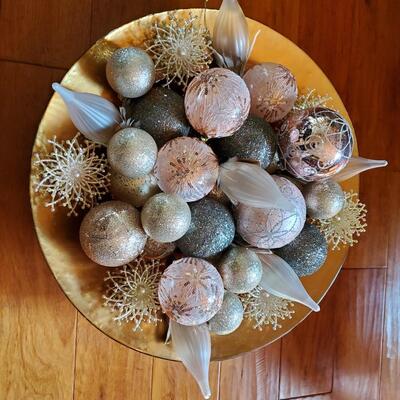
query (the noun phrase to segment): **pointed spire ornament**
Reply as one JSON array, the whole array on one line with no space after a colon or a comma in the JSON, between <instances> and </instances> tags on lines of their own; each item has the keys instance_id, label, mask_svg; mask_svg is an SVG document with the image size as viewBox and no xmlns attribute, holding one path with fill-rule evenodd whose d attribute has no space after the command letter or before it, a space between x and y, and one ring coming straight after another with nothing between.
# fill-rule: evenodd
<instances>
[{"instance_id":1,"label":"pointed spire ornament","mask_svg":"<svg viewBox=\"0 0 400 400\"><path fill-rule=\"evenodd\" d=\"M246 18L237 0L223 0L214 26L213 37L213 45L215 52L215 56L217 63L220 67L227 68L241 75L247 62L259 31L255 36L252 43L250 43L248 25Z\"/></svg>"},{"instance_id":2,"label":"pointed spire ornament","mask_svg":"<svg viewBox=\"0 0 400 400\"><path fill-rule=\"evenodd\" d=\"M209 399L211 396L211 391L209 383L209 367L211 355L211 342L209 329L206 323L195 326L184 326L172 320L170 322L170 329L173 346L175 351L187 369L195 379L198 384L205 399Z\"/></svg>"},{"instance_id":3,"label":"pointed spire ornament","mask_svg":"<svg viewBox=\"0 0 400 400\"><path fill-rule=\"evenodd\" d=\"M53 83L52 87L62 98L68 109L69 115L77 130L83 134L88 139L100 144L107 144L115 130L122 121L120 113L116 106L108 100L100 96L88 93L81 93L70 90L57 83Z\"/></svg>"},{"instance_id":4,"label":"pointed spire ornament","mask_svg":"<svg viewBox=\"0 0 400 400\"><path fill-rule=\"evenodd\" d=\"M344 169L337 174L332 177L335 181L340 182L347 180L365 171L376 168L385 167L389 164L386 160L378 160L368 159L361 157L351 157L348 163Z\"/></svg>"}]
</instances>

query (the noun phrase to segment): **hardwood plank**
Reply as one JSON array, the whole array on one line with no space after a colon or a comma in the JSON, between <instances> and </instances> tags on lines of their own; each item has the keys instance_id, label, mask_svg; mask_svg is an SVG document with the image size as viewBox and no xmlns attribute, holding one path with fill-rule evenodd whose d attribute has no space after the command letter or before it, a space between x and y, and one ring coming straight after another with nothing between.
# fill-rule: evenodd
<instances>
[{"instance_id":1,"label":"hardwood plank","mask_svg":"<svg viewBox=\"0 0 400 400\"><path fill-rule=\"evenodd\" d=\"M76 362L75 383L74 400L96 400L100 399L115 400L125 399L136 400L147 400L151 398L151 382L153 358L130 349L111 339L90 324L84 317L79 314L77 334Z\"/></svg>"},{"instance_id":2,"label":"hardwood plank","mask_svg":"<svg viewBox=\"0 0 400 400\"><path fill-rule=\"evenodd\" d=\"M400 387L399 379L400 373L400 290L400 230L399 232L400 216L399 204L400 202L400 173L394 173L389 175L391 185L391 189L389 193L391 215L389 229L390 233L388 266L386 284L385 320L384 333L384 339L382 355L382 364L381 385L380 392L382 400L395 398L399 395Z\"/></svg>"},{"instance_id":3,"label":"hardwood plank","mask_svg":"<svg viewBox=\"0 0 400 400\"><path fill-rule=\"evenodd\" d=\"M335 294L338 289L335 283L321 303L321 311L317 313L312 313L303 323L298 326L289 334L282 339L281 369L280 382L280 398L282 399L309 396L322 393L328 393L332 391L333 372L335 353L335 336L331 335L327 335L327 331L334 325L335 305Z\"/></svg>"},{"instance_id":4,"label":"hardwood plank","mask_svg":"<svg viewBox=\"0 0 400 400\"><path fill-rule=\"evenodd\" d=\"M387 264L388 242L388 229L387 224L383 221L390 221L390 215L389 196L385 195L390 185L388 175L384 169L376 169L378 170L369 171L362 174L360 184L360 191L359 195L361 202L365 203L368 211L367 216L367 225L366 232L362 233L358 240L359 242L352 247L349 252L349 256L346 261L344 268L386 268Z\"/></svg>"},{"instance_id":5,"label":"hardwood plank","mask_svg":"<svg viewBox=\"0 0 400 400\"><path fill-rule=\"evenodd\" d=\"M91 0L2 0L1 5L0 32L1 39L0 44L0 58L9 60L26 62L62 68L68 67L77 60L82 53L90 46L90 40Z\"/></svg>"},{"instance_id":6,"label":"hardwood plank","mask_svg":"<svg viewBox=\"0 0 400 400\"><path fill-rule=\"evenodd\" d=\"M39 247L33 227L28 191L31 151L37 126L50 94L50 82L60 78L62 72L49 69L4 62L0 62L0 94L2 99L6 99L0 108L1 133L2 145L0 149L0 179L3 189L0 198L0 207L3 211L0 226L0 262L2 266L0 289L1 318L0 331L1 342L0 349L0 399L67 399L72 397L75 329L76 311L63 294L49 270Z\"/></svg>"},{"instance_id":7,"label":"hardwood plank","mask_svg":"<svg viewBox=\"0 0 400 400\"><path fill-rule=\"evenodd\" d=\"M279 398L279 377L280 363L281 341L278 341L266 347L231 360L223 361L221 365L220 390L220 400L239 400L243 399L262 400L271 400Z\"/></svg>"},{"instance_id":8,"label":"hardwood plank","mask_svg":"<svg viewBox=\"0 0 400 400\"><path fill-rule=\"evenodd\" d=\"M178 362L173 362L160 359L154 357L152 384L152 400L173 400L177 399L182 400L203 400L203 397L197 384L191 375L186 370L182 363ZM220 367L219 362L212 362L210 366L210 371L209 375L210 379L210 386L212 394L210 400L215 400L219 399L219 389L218 385L219 379L219 373Z\"/></svg>"}]
</instances>

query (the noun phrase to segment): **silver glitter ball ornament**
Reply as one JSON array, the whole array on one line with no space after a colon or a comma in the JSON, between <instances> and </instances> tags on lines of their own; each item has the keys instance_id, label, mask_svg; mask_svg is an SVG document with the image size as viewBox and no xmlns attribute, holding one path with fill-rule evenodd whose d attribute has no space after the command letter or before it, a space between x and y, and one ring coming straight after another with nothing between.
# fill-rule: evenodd
<instances>
[{"instance_id":1,"label":"silver glitter ball ornament","mask_svg":"<svg viewBox=\"0 0 400 400\"><path fill-rule=\"evenodd\" d=\"M221 252L225 249L232 243L235 233L235 227L233 218L228 208L217 201L209 198L205 198L197 202L190 204L192 219L189 229L185 235L177 241L177 245L184 255L206 258L213 256Z\"/></svg>"},{"instance_id":2,"label":"silver glitter ball ornament","mask_svg":"<svg viewBox=\"0 0 400 400\"><path fill-rule=\"evenodd\" d=\"M101 204L93 208L87 213L82 222L80 228L80 242L83 250L90 259L96 263L104 266L113 267L120 266L130 262L138 256L144 249L147 237L141 226L139 213L132 205L118 201L110 201Z\"/></svg>"},{"instance_id":3,"label":"silver glitter ball ornament","mask_svg":"<svg viewBox=\"0 0 400 400\"><path fill-rule=\"evenodd\" d=\"M262 277L262 264L255 252L242 247L233 247L226 253L220 262L218 269L222 277L224 283L224 287L229 291L240 294L249 292L255 288L259 284Z\"/></svg>"},{"instance_id":4,"label":"silver glitter ball ornament","mask_svg":"<svg viewBox=\"0 0 400 400\"><path fill-rule=\"evenodd\" d=\"M336 111L323 107L317 107L308 109L291 112L281 125L278 135L278 145L282 164L286 170L294 176L307 182L322 180L330 177L342 170L347 164L352 154L353 144L352 130L348 122Z\"/></svg>"},{"instance_id":5,"label":"silver glitter ball ornament","mask_svg":"<svg viewBox=\"0 0 400 400\"><path fill-rule=\"evenodd\" d=\"M276 150L276 135L270 124L266 122L261 118L256 116L249 116L244 123L232 136L218 139L212 141L211 145L222 162L233 157L237 157L242 160L257 161L262 168L266 168L273 160Z\"/></svg>"},{"instance_id":6,"label":"silver glitter ball ornament","mask_svg":"<svg viewBox=\"0 0 400 400\"><path fill-rule=\"evenodd\" d=\"M324 263L326 259L328 251L327 243L325 238L318 228L313 225L306 223L300 234L289 244L273 251L276 254L282 258L291 266L298 276L305 276L310 275L317 271Z\"/></svg>"},{"instance_id":7,"label":"silver glitter ball ornament","mask_svg":"<svg viewBox=\"0 0 400 400\"><path fill-rule=\"evenodd\" d=\"M162 87L155 87L135 104L130 115L134 120L139 122L141 128L148 132L155 140L159 148L163 146L168 141L180 136L187 136L190 130L190 125L186 118L184 107L184 101L181 96L172 90Z\"/></svg>"},{"instance_id":8,"label":"silver glitter ball ornament","mask_svg":"<svg viewBox=\"0 0 400 400\"><path fill-rule=\"evenodd\" d=\"M191 220L191 212L189 207L186 202L176 195L163 193L159 193L148 200L144 206L141 213L141 221L146 234L156 241L163 243L173 242L180 238L186 233L189 228Z\"/></svg>"},{"instance_id":9,"label":"silver glitter ball ornament","mask_svg":"<svg viewBox=\"0 0 400 400\"><path fill-rule=\"evenodd\" d=\"M157 157L157 146L154 140L148 133L141 129L133 128L126 128L119 131L110 139L107 150L107 158L113 170L129 178L138 178L150 173L154 167Z\"/></svg>"},{"instance_id":10,"label":"silver glitter ball ornament","mask_svg":"<svg viewBox=\"0 0 400 400\"><path fill-rule=\"evenodd\" d=\"M152 88L155 80L155 66L150 56L144 51L138 48L130 47L117 49L106 64L106 76L109 84L117 93L124 97L131 98L136 98L142 96Z\"/></svg>"},{"instance_id":11,"label":"silver glitter ball ornament","mask_svg":"<svg viewBox=\"0 0 400 400\"><path fill-rule=\"evenodd\" d=\"M310 183L304 186L303 191L303 195L306 203L307 213L310 217L317 219L328 219L333 217L341 211L345 203L345 195L340 185L332 179L330 179L323 181Z\"/></svg>"},{"instance_id":12,"label":"silver glitter ball ornament","mask_svg":"<svg viewBox=\"0 0 400 400\"><path fill-rule=\"evenodd\" d=\"M155 176L151 174L145 175L138 178L128 178L114 171L111 171L110 182L111 180L111 192L114 199L120 200L137 207L142 207L149 198L160 192Z\"/></svg>"},{"instance_id":13,"label":"silver glitter ball ornament","mask_svg":"<svg viewBox=\"0 0 400 400\"><path fill-rule=\"evenodd\" d=\"M222 305L220 309L214 317L208 322L210 331L218 335L227 335L238 329L243 319L244 309L240 299L237 295L228 291L225 291Z\"/></svg>"}]
</instances>

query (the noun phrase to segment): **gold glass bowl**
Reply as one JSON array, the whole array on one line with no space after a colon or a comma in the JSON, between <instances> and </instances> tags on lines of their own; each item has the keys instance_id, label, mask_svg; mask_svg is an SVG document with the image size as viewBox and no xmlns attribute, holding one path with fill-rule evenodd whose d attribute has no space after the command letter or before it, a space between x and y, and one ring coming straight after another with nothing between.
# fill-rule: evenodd
<instances>
[{"instance_id":1,"label":"gold glass bowl","mask_svg":"<svg viewBox=\"0 0 400 400\"><path fill-rule=\"evenodd\" d=\"M172 346L163 344L167 328L166 320L156 326L144 324L142 332L133 332L130 324L119 325L113 321L113 314L108 308L103 306L104 279L107 269L90 261L82 251L79 241L79 228L81 217L67 217L67 212L60 207L54 214L45 206L33 191L34 173L32 173L30 188L31 202L35 228L44 254L53 273L64 292L81 313L98 328L109 336L133 349L155 356L168 359L177 359ZM151 15L127 24L111 32L104 38L95 43L68 72L61 83L69 88L77 91L94 93L115 100L115 95L107 83L105 75L105 64L110 54L118 47L131 46L141 46L148 37L151 24L156 20L165 19L167 13ZM250 35L254 35L257 30L261 31L251 57L251 63L270 61L282 64L289 68L296 77L300 91L310 88L316 89L318 94L331 96L330 106L338 111L349 120L346 110L333 86L321 70L305 53L289 40L271 29L253 20L249 20ZM311 312L305 307L296 303L293 319L282 321L282 328L274 330L269 325L261 331L252 329L252 322L245 319L240 328L228 336L212 336L212 360L229 358L255 349L267 345L287 333L303 320ZM66 107L58 95L54 94L41 121L34 145L33 152L40 150L47 140L55 135L60 140L74 137L76 130L69 118ZM340 251L330 251L327 261L321 269L311 276L302 278L302 282L313 299L320 301L335 279L347 255L347 248L343 247ZM358 191L358 178L353 178L343 183L343 189ZM217 11L210 9L207 13L207 26L212 30ZM201 14L201 9L176 11L184 17L190 11L194 14ZM357 154L356 144L353 154Z\"/></svg>"}]
</instances>

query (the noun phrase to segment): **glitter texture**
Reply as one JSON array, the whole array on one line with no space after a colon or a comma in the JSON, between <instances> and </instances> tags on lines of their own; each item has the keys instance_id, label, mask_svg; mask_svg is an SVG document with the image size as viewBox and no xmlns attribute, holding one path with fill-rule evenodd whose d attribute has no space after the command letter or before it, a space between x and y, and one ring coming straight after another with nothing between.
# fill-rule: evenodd
<instances>
[{"instance_id":1,"label":"glitter texture","mask_svg":"<svg viewBox=\"0 0 400 400\"><path fill-rule=\"evenodd\" d=\"M223 137L230 136L240 128L247 118L250 110L250 95L245 83L241 78L230 70L219 68L214 68L203 72L195 77L190 84L186 92L184 101L187 118L194 129L201 134L209 138Z\"/></svg>"},{"instance_id":2,"label":"glitter texture","mask_svg":"<svg viewBox=\"0 0 400 400\"><path fill-rule=\"evenodd\" d=\"M129 178L137 178L149 174L153 168L157 158L157 146L154 140L148 133L141 129L135 128L126 128L117 132L110 140L108 145L107 154L108 160L113 170Z\"/></svg>"},{"instance_id":3,"label":"glitter texture","mask_svg":"<svg viewBox=\"0 0 400 400\"><path fill-rule=\"evenodd\" d=\"M231 214L227 207L213 199L206 198L190 205L192 216L191 224L187 233L182 238L177 241L177 245L183 254L192 256L205 258L213 256L219 253L225 249L232 243L235 233L235 225Z\"/></svg>"},{"instance_id":4,"label":"glitter texture","mask_svg":"<svg viewBox=\"0 0 400 400\"><path fill-rule=\"evenodd\" d=\"M340 245L347 245L352 246L359 241L355 238L364 232L367 225L366 222L366 218L367 210L365 205L359 201L357 193L349 192L345 192L345 198L344 205L341 211L332 218L330 219L312 220L324 235L328 243L332 244L332 249L340 249Z\"/></svg>"},{"instance_id":5,"label":"glitter texture","mask_svg":"<svg viewBox=\"0 0 400 400\"><path fill-rule=\"evenodd\" d=\"M318 228L313 225L306 223L302 231L292 242L281 248L274 250L274 253L285 260L293 269L299 277L310 275L317 271L322 266L326 259L328 250L327 247L327 241Z\"/></svg>"},{"instance_id":6,"label":"glitter texture","mask_svg":"<svg viewBox=\"0 0 400 400\"><path fill-rule=\"evenodd\" d=\"M254 322L253 328L261 331L264 326L271 325L272 329L275 330L282 327L279 322L280 320L291 319L295 311L288 308L293 307L293 303L290 301L270 294L258 286L251 292L240 296L244 307L244 316Z\"/></svg>"},{"instance_id":7,"label":"glitter texture","mask_svg":"<svg viewBox=\"0 0 400 400\"><path fill-rule=\"evenodd\" d=\"M142 331L141 324L144 323L156 324L161 320L157 317L157 313L160 308L157 291L161 275L160 269L163 265L159 261L153 260L149 261L139 257L131 263L111 272L109 271L105 280L107 286L104 297L105 301L104 305L110 307L113 312L118 315L113 319L120 323L124 322L128 323L134 321L133 331Z\"/></svg>"},{"instance_id":8,"label":"glitter texture","mask_svg":"<svg viewBox=\"0 0 400 400\"><path fill-rule=\"evenodd\" d=\"M183 97L171 90L163 87L155 87L136 103L131 113L131 117L140 122L140 127L150 134L154 139L160 148L168 141L180 136L187 136L190 130L190 126L185 114Z\"/></svg>"},{"instance_id":9,"label":"glitter texture","mask_svg":"<svg viewBox=\"0 0 400 400\"><path fill-rule=\"evenodd\" d=\"M284 197L292 203L294 207L293 211L287 211L275 208L256 208L247 206L240 203L235 212L238 233L250 244L260 248L269 249L281 247L293 241L300 232L304 225L306 218L306 207L304 199L300 191L294 184L284 177L272 176Z\"/></svg>"},{"instance_id":10,"label":"glitter texture","mask_svg":"<svg viewBox=\"0 0 400 400\"><path fill-rule=\"evenodd\" d=\"M172 263L163 273L159 286L159 298L162 309L169 317L180 324L192 326L201 324L207 321L214 316L221 307L224 293L222 280L218 272L213 265L204 260L196 258L183 258Z\"/></svg>"},{"instance_id":11,"label":"glitter texture","mask_svg":"<svg viewBox=\"0 0 400 400\"><path fill-rule=\"evenodd\" d=\"M230 137L213 140L211 144L220 158L222 163L230 158L235 157L241 160L251 161L255 161L259 163L261 167L265 169L272 161L276 152L276 135L269 123L265 122L262 118L254 116L249 116L242 126Z\"/></svg>"},{"instance_id":12,"label":"glitter texture","mask_svg":"<svg viewBox=\"0 0 400 400\"><path fill-rule=\"evenodd\" d=\"M142 96L152 88L155 80L155 69L154 64L150 56L144 51L140 49L132 47L117 49L108 61L106 67L106 74L108 82L113 89L119 94L124 97L131 98L136 98Z\"/></svg>"},{"instance_id":13,"label":"glitter texture","mask_svg":"<svg viewBox=\"0 0 400 400\"><path fill-rule=\"evenodd\" d=\"M190 14L188 18L177 18L174 13L169 13L168 21L160 25L156 24L154 27L154 36L146 50L152 57L154 61L156 70L166 81L164 85L169 86L173 81L185 89L190 79L205 70L212 61L212 48L208 30L199 24L198 17Z\"/></svg>"},{"instance_id":14,"label":"glitter texture","mask_svg":"<svg viewBox=\"0 0 400 400\"><path fill-rule=\"evenodd\" d=\"M172 140L166 143L160 150L158 154L157 162L154 169L154 173L157 178L159 186L164 192L178 195L188 202L199 200L209 193L214 186L217 180L219 168L217 158L209 146L198 139L181 137Z\"/></svg>"},{"instance_id":15,"label":"glitter texture","mask_svg":"<svg viewBox=\"0 0 400 400\"><path fill-rule=\"evenodd\" d=\"M254 66L245 73L244 78L251 95L251 113L260 117L269 122L274 122L279 120L286 116L292 108L297 97L297 86L295 78L287 68L281 65L272 63L262 63Z\"/></svg>"},{"instance_id":16,"label":"glitter texture","mask_svg":"<svg viewBox=\"0 0 400 400\"><path fill-rule=\"evenodd\" d=\"M307 208L307 214L311 217L317 219L328 219L334 217L343 208L345 201L345 196L340 185L331 179L320 182L313 182L304 186L303 193Z\"/></svg>"},{"instance_id":17,"label":"glitter texture","mask_svg":"<svg viewBox=\"0 0 400 400\"><path fill-rule=\"evenodd\" d=\"M157 181L154 175L150 174L137 178L128 178L114 171L111 171L110 182L111 180L111 191L113 198L123 201L137 207L142 207L148 199L159 192L161 192L157 184Z\"/></svg>"},{"instance_id":18,"label":"glitter texture","mask_svg":"<svg viewBox=\"0 0 400 400\"><path fill-rule=\"evenodd\" d=\"M240 247L233 247L225 253L220 263L218 268L224 283L224 287L228 290L234 293L246 293L251 291L259 284L262 277L262 265L256 253L248 249Z\"/></svg>"},{"instance_id":19,"label":"glitter texture","mask_svg":"<svg viewBox=\"0 0 400 400\"><path fill-rule=\"evenodd\" d=\"M176 247L175 243L161 243L154 240L150 238L148 238L146 242L145 249L144 247L143 257L147 259L163 259L167 257L173 253Z\"/></svg>"},{"instance_id":20,"label":"glitter texture","mask_svg":"<svg viewBox=\"0 0 400 400\"><path fill-rule=\"evenodd\" d=\"M333 110L321 107L293 112L285 119L281 126L278 135L278 144L282 162L285 169L296 177L305 181L312 181L325 179L334 175L344 168L347 164L351 156L353 147L353 140L351 127L348 123L340 114Z\"/></svg>"},{"instance_id":21,"label":"glitter texture","mask_svg":"<svg viewBox=\"0 0 400 400\"><path fill-rule=\"evenodd\" d=\"M209 321L209 328L211 332L220 335L226 335L231 333L237 329L240 325L243 319L244 309L240 299L236 294L226 291L225 290L222 306L215 316Z\"/></svg>"},{"instance_id":22,"label":"glitter texture","mask_svg":"<svg viewBox=\"0 0 400 400\"><path fill-rule=\"evenodd\" d=\"M81 223L80 232L80 240L82 248L88 257L93 261L104 266L114 267L123 265L130 262L138 256L142 251L145 245L147 237L144 232L141 226L139 213L132 205L118 201L110 201L101 204L91 209L86 215Z\"/></svg>"},{"instance_id":23,"label":"glitter texture","mask_svg":"<svg viewBox=\"0 0 400 400\"><path fill-rule=\"evenodd\" d=\"M35 185L35 191L50 196L50 200L45 203L45 207L50 207L52 211L55 211L55 207L59 205L70 209L68 215L77 215L77 208L84 209L93 207L102 196L108 192L110 183L107 168L107 161L103 154L97 156L96 151L100 146L94 143L85 140L83 146L78 143L78 135L71 140L57 142L55 137L47 142L52 146L51 151L45 154L35 154L36 159L34 164L37 169L37 179L38 181Z\"/></svg>"},{"instance_id":24,"label":"glitter texture","mask_svg":"<svg viewBox=\"0 0 400 400\"><path fill-rule=\"evenodd\" d=\"M191 212L189 207L186 202L179 197L175 195L163 193L159 193L148 200L144 206L141 213L141 219L143 227L148 236L159 242L166 243L175 241L182 237L187 231L190 225L191 217Z\"/></svg>"}]
</instances>

